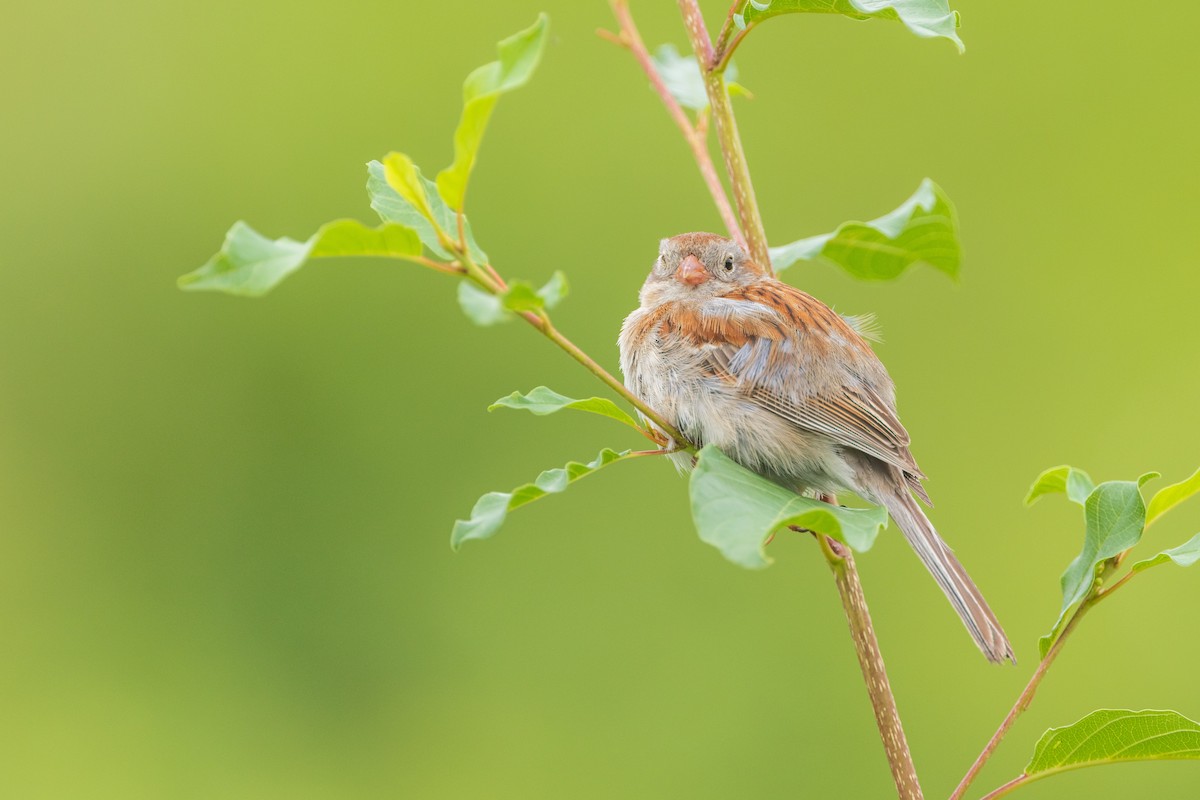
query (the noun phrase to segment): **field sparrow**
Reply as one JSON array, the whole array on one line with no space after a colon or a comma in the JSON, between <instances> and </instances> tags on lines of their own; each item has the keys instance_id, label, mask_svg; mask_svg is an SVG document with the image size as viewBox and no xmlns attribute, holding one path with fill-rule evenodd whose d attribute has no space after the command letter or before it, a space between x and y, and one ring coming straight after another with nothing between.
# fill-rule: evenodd
<instances>
[{"instance_id":1,"label":"field sparrow","mask_svg":"<svg viewBox=\"0 0 1200 800\"><path fill-rule=\"evenodd\" d=\"M735 243L711 233L687 233L663 240L655 263L640 293L640 306L624 322L620 336L621 366L628 388L698 446L712 443L742 466L790 488L830 494L848 490L885 507L953 605L975 642L991 662L1014 660L1011 646L984 598L913 498L913 494L930 504L920 480L924 477L909 450L910 438L896 415L894 383L866 341L841 316L814 298L770 276ZM683 470L691 468L691 455L672 455Z\"/></svg>"}]
</instances>

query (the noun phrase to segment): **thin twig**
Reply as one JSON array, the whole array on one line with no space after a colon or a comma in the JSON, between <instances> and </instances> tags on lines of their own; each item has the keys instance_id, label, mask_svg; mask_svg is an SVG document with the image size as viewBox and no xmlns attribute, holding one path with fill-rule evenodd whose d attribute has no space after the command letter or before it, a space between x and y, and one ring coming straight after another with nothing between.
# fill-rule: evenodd
<instances>
[{"instance_id":1,"label":"thin twig","mask_svg":"<svg viewBox=\"0 0 1200 800\"><path fill-rule=\"evenodd\" d=\"M724 71L727 67L734 51L748 32L750 27L738 29L734 19L734 15L740 7L745 5L745 0L734 0L730 7L725 20L714 44L710 69L714 71Z\"/></svg>"},{"instance_id":2,"label":"thin twig","mask_svg":"<svg viewBox=\"0 0 1200 800\"><path fill-rule=\"evenodd\" d=\"M541 318L524 315L526 319L548 338L621 396L672 439L676 448L690 449L691 445L687 438L676 428L629 391L622 382L608 372L576 345L559 332L550 322L548 318Z\"/></svg>"},{"instance_id":3,"label":"thin twig","mask_svg":"<svg viewBox=\"0 0 1200 800\"><path fill-rule=\"evenodd\" d=\"M611 5L621 29L619 36L606 38L613 40L630 50L660 97L670 116L679 128L693 153L702 177L731 237L744 248L748 249L747 243L716 170L708 150L706 133L693 126L686 113L671 94L658 71L635 25L626 0L611 0Z\"/></svg>"},{"instance_id":4,"label":"thin twig","mask_svg":"<svg viewBox=\"0 0 1200 800\"><path fill-rule=\"evenodd\" d=\"M900 800L922 800L922 792L888 678L852 555L849 550L829 537L817 534L821 549L833 572L851 632L859 663Z\"/></svg>"},{"instance_id":5,"label":"thin twig","mask_svg":"<svg viewBox=\"0 0 1200 800\"><path fill-rule=\"evenodd\" d=\"M743 4L744 0L733 0L717 37L714 41L712 62L708 67L713 68L720 68L721 62L729 60L724 54L730 42L735 27L734 16L739 7Z\"/></svg>"},{"instance_id":6,"label":"thin twig","mask_svg":"<svg viewBox=\"0 0 1200 800\"><path fill-rule=\"evenodd\" d=\"M749 253L759 265L773 272L766 238L751 179L724 78L723 72L712 68L712 45L696 0L677 0L690 36L693 49L701 66L705 87L734 196L741 228L745 236Z\"/></svg>"},{"instance_id":7,"label":"thin twig","mask_svg":"<svg viewBox=\"0 0 1200 800\"><path fill-rule=\"evenodd\" d=\"M1092 603L1094 605L1107 597L1130 581L1134 576L1139 573L1130 571L1108 587L1098 590ZM1125 555L1126 551L1121 555Z\"/></svg>"},{"instance_id":8,"label":"thin twig","mask_svg":"<svg viewBox=\"0 0 1200 800\"><path fill-rule=\"evenodd\" d=\"M632 451L626 455L637 457L671 455L682 451L678 449L652 449L654 450Z\"/></svg>"},{"instance_id":9,"label":"thin twig","mask_svg":"<svg viewBox=\"0 0 1200 800\"><path fill-rule=\"evenodd\" d=\"M714 70L724 71L728 66L731 60L733 53L749 31L749 27L738 31L728 43L718 52L714 54Z\"/></svg>"},{"instance_id":10,"label":"thin twig","mask_svg":"<svg viewBox=\"0 0 1200 800\"><path fill-rule=\"evenodd\" d=\"M595 32L597 36L621 47L629 48L629 43L628 38L621 34L612 32L604 28L597 28Z\"/></svg>"},{"instance_id":11,"label":"thin twig","mask_svg":"<svg viewBox=\"0 0 1200 800\"><path fill-rule=\"evenodd\" d=\"M1023 774L1006 783L984 796L981 800L995 800L1017 788L1031 780L1030 776Z\"/></svg>"},{"instance_id":12,"label":"thin twig","mask_svg":"<svg viewBox=\"0 0 1200 800\"><path fill-rule=\"evenodd\" d=\"M456 262L447 263L434 260L422 255L415 256L405 256L403 259L426 267L437 271L456 276L463 276L465 273L465 269Z\"/></svg>"},{"instance_id":13,"label":"thin twig","mask_svg":"<svg viewBox=\"0 0 1200 800\"><path fill-rule=\"evenodd\" d=\"M1080 604L1058 638L1050 648L1039 664L1033 675L999 727L993 735L952 794L949 800L961 800L976 777L1019 716L1029 707L1040 684L1070 635L1097 599L1089 598Z\"/></svg>"},{"instance_id":14,"label":"thin twig","mask_svg":"<svg viewBox=\"0 0 1200 800\"><path fill-rule=\"evenodd\" d=\"M489 264L484 263L484 268L488 273L497 283L499 287L502 291L507 289L507 284L494 268Z\"/></svg>"},{"instance_id":15,"label":"thin twig","mask_svg":"<svg viewBox=\"0 0 1200 800\"><path fill-rule=\"evenodd\" d=\"M1101 588L1098 582L1076 609L1058 637L1054 642L1014 705L952 794L949 800L961 800L972 782L1016 720L1030 705L1041 682L1071 633L1090 609L1128 583L1137 573L1131 571L1106 588ZM987 798L998 797L1019 785L1026 776L1021 775L1021 779L1012 781L989 794Z\"/></svg>"}]
</instances>

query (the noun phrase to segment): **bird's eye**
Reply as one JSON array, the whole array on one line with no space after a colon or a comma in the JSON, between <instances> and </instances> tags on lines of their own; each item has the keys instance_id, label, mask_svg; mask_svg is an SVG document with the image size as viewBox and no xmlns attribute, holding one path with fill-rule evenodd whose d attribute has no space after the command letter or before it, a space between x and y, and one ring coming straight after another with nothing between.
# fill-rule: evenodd
<instances>
[{"instance_id":1,"label":"bird's eye","mask_svg":"<svg viewBox=\"0 0 1200 800\"><path fill-rule=\"evenodd\" d=\"M732 256L726 256L724 263L724 268L727 272L731 272L734 267L734 261Z\"/></svg>"}]
</instances>

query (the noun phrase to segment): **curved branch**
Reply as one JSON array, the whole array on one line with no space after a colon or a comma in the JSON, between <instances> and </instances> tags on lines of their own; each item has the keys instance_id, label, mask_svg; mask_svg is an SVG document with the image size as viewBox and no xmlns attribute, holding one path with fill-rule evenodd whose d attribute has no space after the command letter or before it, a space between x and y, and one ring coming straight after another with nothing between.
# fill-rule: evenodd
<instances>
[{"instance_id":1,"label":"curved branch","mask_svg":"<svg viewBox=\"0 0 1200 800\"><path fill-rule=\"evenodd\" d=\"M1070 635L1090 608L1098 600L1095 595L1085 600L1076 610L1058 638L1049 649L1020 695L1000 725L962 779L952 794L949 800L961 800L972 783L1016 720L1030 705L1040 684ZM995 791L1005 793L1011 788L1016 788L1016 782L1011 782ZM993 793L987 796L991 797L1001 795Z\"/></svg>"}]
</instances>

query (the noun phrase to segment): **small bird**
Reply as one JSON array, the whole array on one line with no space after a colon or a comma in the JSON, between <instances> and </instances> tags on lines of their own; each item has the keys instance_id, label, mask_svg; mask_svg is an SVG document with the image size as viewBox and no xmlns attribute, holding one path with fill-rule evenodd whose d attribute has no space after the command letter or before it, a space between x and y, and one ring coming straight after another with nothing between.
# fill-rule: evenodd
<instances>
[{"instance_id":1,"label":"small bird","mask_svg":"<svg viewBox=\"0 0 1200 800\"><path fill-rule=\"evenodd\" d=\"M1015 661L1011 645L985 599L912 496L932 505L921 483L924 476L909 450L910 437L896 416L894 382L867 342L846 320L817 299L772 277L734 242L711 233L685 233L661 241L658 257L640 292L640 306L624 320L619 341L621 366L628 389L696 445L713 444L743 467L794 490L828 494L849 491L886 508L963 621L974 641L991 662ZM671 456L683 470L691 468L692 456L682 453Z\"/></svg>"}]
</instances>

